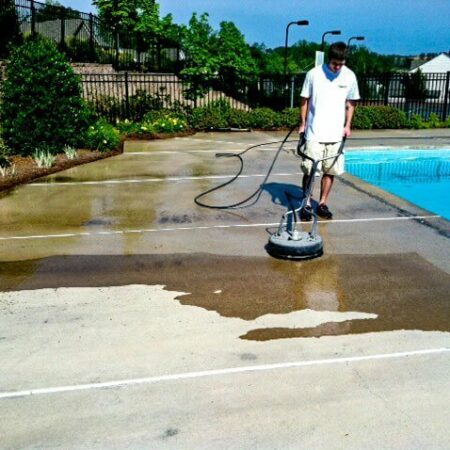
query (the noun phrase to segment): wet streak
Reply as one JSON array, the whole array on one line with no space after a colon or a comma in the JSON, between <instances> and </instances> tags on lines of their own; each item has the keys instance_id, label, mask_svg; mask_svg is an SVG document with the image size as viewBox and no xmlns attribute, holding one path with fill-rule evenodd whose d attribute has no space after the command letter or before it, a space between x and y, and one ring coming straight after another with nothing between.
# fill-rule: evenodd
<instances>
[{"instance_id":1,"label":"wet streak","mask_svg":"<svg viewBox=\"0 0 450 450\"><path fill-rule=\"evenodd\" d=\"M109 256L76 256L54 257L30 261L0 263L0 287L1 291L61 287L97 287L136 284L163 284L170 290L191 293L178 298L179 303L215 311L224 317L234 317L250 321L267 314L285 314L306 309L321 311L346 312L354 311L376 314L378 319L326 323L313 328L272 328L251 330L240 338L261 341L281 338L310 337L399 330L450 331L450 276L432 265L417 254L408 253L399 255L378 255L372 256L350 255L329 256L306 262L279 261L269 258L237 257L201 254Z\"/></svg>"}]
</instances>

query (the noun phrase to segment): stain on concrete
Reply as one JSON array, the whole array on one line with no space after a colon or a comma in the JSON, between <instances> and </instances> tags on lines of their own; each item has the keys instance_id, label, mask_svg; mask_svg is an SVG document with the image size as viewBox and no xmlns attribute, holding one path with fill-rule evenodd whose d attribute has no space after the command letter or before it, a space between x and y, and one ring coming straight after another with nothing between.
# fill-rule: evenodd
<instances>
[{"instance_id":1,"label":"stain on concrete","mask_svg":"<svg viewBox=\"0 0 450 450\"><path fill-rule=\"evenodd\" d=\"M257 355L256 355L252 353L243 353L241 354L240 355L240 359L244 361L253 361L258 359Z\"/></svg>"},{"instance_id":2,"label":"stain on concrete","mask_svg":"<svg viewBox=\"0 0 450 450\"><path fill-rule=\"evenodd\" d=\"M174 428L168 428L164 433L162 437L162 439L166 439L177 435L179 433L178 429Z\"/></svg>"},{"instance_id":3,"label":"stain on concrete","mask_svg":"<svg viewBox=\"0 0 450 450\"><path fill-rule=\"evenodd\" d=\"M165 285L169 291L191 292L176 299L182 304L194 306L217 312L223 317L238 318L250 321L267 314L286 314L307 309L318 311L347 312L358 312L376 314L377 318L372 320L356 320L328 323L312 328L267 328L251 330L240 338L263 341L273 339L335 335L401 330L414 330L450 332L450 276L414 253L391 255L339 255L303 262L280 261L265 257L238 257L202 254L107 256L74 256L54 257L31 261L0 263L0 291L61 287L76 287L115 286L132 284ZM213 293L221 289L220 300Z\"/></svg>"}]
</instances>

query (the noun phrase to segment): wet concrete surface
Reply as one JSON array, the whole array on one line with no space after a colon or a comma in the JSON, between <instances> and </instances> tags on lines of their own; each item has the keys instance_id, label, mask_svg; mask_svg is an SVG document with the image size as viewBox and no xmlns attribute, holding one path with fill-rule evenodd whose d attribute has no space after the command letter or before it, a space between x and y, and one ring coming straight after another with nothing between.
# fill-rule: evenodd
<instances>
[{"instance_id":1,"label":"wet concrete surface","mask_svg":"<svg viewBox=\"0 0 450 450\"><path fill-rule=\"evenodd\" d=\"M314 337L400 330L440 331L450 332L450 276L434 267L416 254L366 256L358 255L336 255L306 262L281 261L268 258L250 258L199 254L194 255L146 255L122 257L105 256L54 257L40 260L3 263L0 272L0 291L71 287L98 287L134 284L165 285L168 290L190 293L179 298L180 303L218 312L222 317L234 317L250 321L268 314L282 314L309 309L319 311L359 311L376 315L377 319L324 324L315 328L287 329L253 329L242 339L263 340L298 337Z\"/></svg>"},{"instance_id":2,"label":"wet concrete surface","mask_svg":"<svg viewBox=\"0 0 450 450\"><path fill-rule=\"evenodd\" d=\"M297 161L284 154L277 171L291 174L270 179L258 204L239 211L213 211L193 206L192 197L220 181L203 179L167 182L167 176L198 176L233 173L233 162L216 160L213 151L234 151L248 144L283 137L285 133L203 134L177 140L130 144L124 156L78 168L40 181L43 185L21 187L0 198L0 357L2 361L0 391L66 385L250 365L450 347L450 222L437 218L408 220L408 216L431 214L348 175L336 182L331 203L337 222L319 224L325 244L325 257L300 263L271 259L263 249L268 237L265 223L277 223L286 206L285 190L300 196ZM448 357L431 356L393 361L376 360L360 365L321 366L304 371L263 373L189 382L10 399L0 413L0 432L7 447L103 448L118 445L139 448L256 448L298 448L301 442L308 448L448 448ZM350 145L450 145L449 131L424 132L356 133ZM262 179L247 178L207 199L222 204L246 196ZM250 156L248 174L264 173L275 149ZM148 177L164 180L146 183ZM104 184L112 179L125 183ZM133 155L138 151L156 154ZM135 178L144 183L128 183Z\"/></svg>"}]
</instances>

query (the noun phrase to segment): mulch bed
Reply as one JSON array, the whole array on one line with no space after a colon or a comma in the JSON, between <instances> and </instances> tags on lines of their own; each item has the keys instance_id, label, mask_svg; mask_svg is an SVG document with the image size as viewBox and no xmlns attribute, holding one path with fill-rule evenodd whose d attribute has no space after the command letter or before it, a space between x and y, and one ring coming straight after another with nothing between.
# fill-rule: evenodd
<instances>
[{"instance_id":1,"label":"mulch bed","mask_svg":"<svg viewBox=\"0 0 450 450\"><path fill-rule=\"evenodd\" d=\"M103 152L83 149L78 150L76 159L70 160L63 154L57 155L54 165L50 168L38 168L32 157L13 156L9 158L12 165L15 165L15 176L0 176L0 192L9 190L19 185L29 183L39 178L44 177L57 172L63 171L75 166L93 162L118 155L123 153L123 148L124 142L121 142L120 146L115 150L107 152ZM125 140L140 140L163 139L188 136L195 132L189 131L179 133L156 134L148 135L137 135L127 136Z\"/></svg>"},{"instance_id":2,"label":"mulch bed","mask_svg":"<svg viewBox=\"0 0 450 450\"><path fill-rule=\"evenodd\" d=\"M64 154L57 155L54 165L50 168L38 168L32 157L13 156L10 159L11 164L15 166L15 175L0 176L0 192L8 190L22 184L28 183L45 176L68 169L75 166L100 160L121 154L123 151L123 143L119 148L113 151L104 152L81 149L77 151L77 157L72 160L68 159Z\"/></svg>"}]
</instances>

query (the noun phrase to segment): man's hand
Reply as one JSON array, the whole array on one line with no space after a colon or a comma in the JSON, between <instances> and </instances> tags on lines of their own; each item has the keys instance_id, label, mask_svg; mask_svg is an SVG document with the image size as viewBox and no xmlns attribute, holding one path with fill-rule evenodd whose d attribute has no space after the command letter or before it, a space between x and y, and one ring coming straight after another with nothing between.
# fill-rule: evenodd
<instances>
[{"instance_id":1,"label":"man's hand","mask_svg":"<svg viewBox=\"0 0 450 450\"><path fill-rule=\"evenodd\" d=\"M304 133L305 131L305 125L301 124L303 125L300 125L299 130L299 134Z\"/></svg>"},{"instance_id":2,"label":"man's hand","mask_svg":"<svg viewBox=\"0 0 450 450\"><path fill-rule=\"evenodd\" d=\"M351 131L350 127L346 126L343 131L343 136L348 137L352 136L351 135Z\"/></svg>"}]
</instances>

